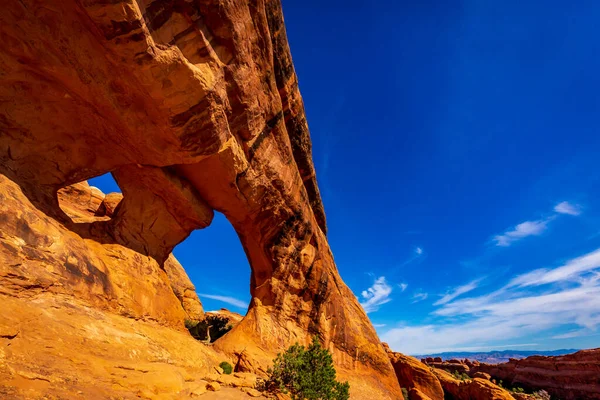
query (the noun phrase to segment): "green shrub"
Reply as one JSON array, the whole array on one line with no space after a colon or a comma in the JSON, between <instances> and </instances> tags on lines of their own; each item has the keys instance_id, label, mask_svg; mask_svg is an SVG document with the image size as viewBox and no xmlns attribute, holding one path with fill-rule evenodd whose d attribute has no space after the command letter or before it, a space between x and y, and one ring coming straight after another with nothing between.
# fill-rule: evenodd
<instances>
[{"instance_id":1,"label":"green shrub","mask_svg":"<svg viewBox=\"0 0 600 400\"><path fill-rule=\"evenodd\" d=\"M409 400L409 396L408 391L406 388L403 388L401 389L404 400Z\"/></svg>"},{"instance_id":2,"label":"green shrub","mask_svg":"<svg viewBox=\"0 0 600 400\"><path fill-rule=\"evenodd\" d=\"M297 343L292 346L284 353L279 353L274 362L273 368L268 369L268 379L265 383L265 388L271 391L280 390L285 393L289 392L293 400L347 400L349 396L349 382L341 383L336 380L336 374L331 355L327 349L323 349L316 335L307 350Z\"/></svg>"},{"instance_id":3,"label":"green shrub","mask_svg":"<svg viewBox=\"0 0 600 400\"><path fill-rule=\"evenodd\" d=\"M219 364L219 367L223 370L224 374L226 374L228 375L232 373L233 369L232 365L229 363L225 361L224 361Z\"/></svg>"},{"instance_id":4,"label":"green shrub","mask_svg":"<svg viewBox=\"0 0 600 400\"><path fill-rule=\"evenodd\" d=\"M184 322L186 329L190 330L191 329L198 325L199 321L195 320L188 319L186 318Z\"/></svg>"},{"instance_id":5,"label":"green shrub","mask_svg":"<svg viewBox=\"0 0 600 400\"><path fill-rule=\"evenodd\" d=\"M187 319L185 321L185 326L194 338L201 341L205 341L208 339L207 330L209 330L211 343L218 339L228 332L232 327L229 323L229 319L219 315L207 315L202 321L195 321Z\"/></svg>"},{"instance_id":6,"label":"green shrub","mask_svg":"<svg viewBox=\"0 0 600 400\"><path fill-rule=\"evenodd\" d=\"M465 373L462 373L456 370L451 373L454 378L458 380L464 381L465 380L469 380L471 379L469 375Z\"/></svg>"}]
</instances>

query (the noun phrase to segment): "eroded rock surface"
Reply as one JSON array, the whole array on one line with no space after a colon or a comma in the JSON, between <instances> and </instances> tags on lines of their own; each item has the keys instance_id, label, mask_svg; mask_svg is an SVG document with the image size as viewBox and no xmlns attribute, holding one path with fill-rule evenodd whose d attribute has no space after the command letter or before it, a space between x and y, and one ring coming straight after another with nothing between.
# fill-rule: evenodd
<instances>
[{"instance_id":1,"label":"eroded rock surface","mask_svg":"<svg viewBox=\"0 0 600 400\"><path fill-rule=\"evenodd\" d=\"M535 390L543 389L553 396L564 400L587 399L600 399L600 349L578 351L573 354L561 356L533 356L518 360L512 360L507 363L499 364L488 364L482 363L474 367L471 371L487 373L493 378L501 380L512 385Z\"/></svg>"},{"instance_id":2,"label":"eroded rock surface","mask_svg":"<svg viewBox=\"0 0 600 400\"><path fill-rule=\"evenodd\" d=\"M0 294L19 299L34 301L38 295L70 295L99 310L105 310L140 320L154 321L183 331L183 321L186 315L180 301L174 293L168 275L153 258L117 244L102 244L94 240L85 239L67 228L70 224L65 225L50 217L33 205L18 185L0 174L0 219L2 228L0 232ZM95 206L99 206L104 195L99 190L90 188L86 183L69 191L74 197L62 196L62 205L71 211L72 218L83 220L94 218ZM89 198L95 198L94 205L90 206ZM80 223L81 227L89 227L90 223Z\"/></svg>"},{"instance_id":3,"label":"eroded rock surface","mask_svg":"<svg viewBox=\"0 0 600 400\"><path fill-rule=\"evenodd\" d=\"M436 375L432 372L430 367L413 357L407 356L396 352L392 352L386 344L383 345L387 350L395 372L401 387L407 389L409 394L409 400L427 399L434 400L444 400L444 391Z\"/></svg>"},{"instance_id":4,"label":"eroded rock surface","mask_svg":"<svg viewBox=\"0 0 600 400\"><path fill-rule=\"evenodd\" d=\"M433 372L440 382L447 397L456 400L514 400L514 397L507 391L487 380L479 378L464 380L457 380L449 373L443 370L433 368Z\"/></svg>"},{"instance_id":5,"label":"eroded rock surface","mask_svg":"<svg viewBox=\"0 0 600 400\"><path fill-rule=\"evenodd\" d=\"M190 307L190 286L174 285L167 275L171 250L194 230L209 226L215 209L225 214L239 235L252 269L250 288L252 300L247 316L215 346L233 359L243 351L259 366L264 366L280 351L296 341L307 343L317 332L332 352L341 379L350 379L354 398L397 398L401 396L390 362L357 299L340 279L327 242L325 218L312 162L310 138L285 33L279 0L249 1L202 1L6 0L0 7L0 166L3 199L0 209L2 239L0 271L3 297L30 300L50 294L70 296L94 308L180 330L185 317L200 312ZM91 196L82 208L59 208L60 189L110 171L123 191L123 199ZM94 209L94 216L79 221L71 215Z\"/></svg>"},{"instance_id":6,"label":"eroded rock surface","mask_svg":"<svg viewBox=\"0 0 600 400\"><path fill-rule=\"evenodd\" d=\"M388 346L384 343L401 386L407 389L409 400L442 400L446 399L461 400L515 400L509 392L490 381L488 376L480 373L472 379L458 380L447 371L433 367L415 358L391 351ZM454 366L465 364L458 360L452 360L446 364ZM429 358L422 360L434 364L443 362Z\"/></svg>"}]
</instances>

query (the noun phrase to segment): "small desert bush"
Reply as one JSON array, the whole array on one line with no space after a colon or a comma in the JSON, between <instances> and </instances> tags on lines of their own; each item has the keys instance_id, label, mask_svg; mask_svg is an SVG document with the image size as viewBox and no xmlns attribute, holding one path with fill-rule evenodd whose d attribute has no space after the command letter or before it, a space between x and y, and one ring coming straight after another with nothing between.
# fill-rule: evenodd
<instances>
[{"instance_id":1,"label":"small desert bush","mask_svg":"<svg viewBox=\"0 0 600 400\"><path fill-rule=\"evenodd\" d=\"M307 349L297 343L290 347L286 352L277 355L273 367L268 369L268 378L264 384L265 389L271 391L279 390L290 394L293 400L347 400L349 396L349 386L348 382L343 383L336 381L336 374L331 355L327 349L322 348L316 335Z\"/></svg>"},{"instance_id":2,"label":"small desert bush","mask_svg":"<svg viewBox=\"0 0 600 400\"><path fill-rule=\"evenodd\" d=\"M404 400L409 400L409 396L408 391L406 388L403 388L401 389Z\"/></svg>"},{"instance_id":3,"label":"small desert bush","mask_svg":"<svg viewBox=\"0 0 600 400\"><path fill-rule=\"evenodd\" d=\"M226 374L228 375L232 373L233 369L232 365L226 361L224 361L219 364L219 367L223 370L224 374Z\"/></svg>"},{"instance_id":4,"label":"small desert bush","mask_svg":"<svg viewBox=\"0 0 600 400\"><path fill-rule=\"evenodd\" d=\"M213 342L221 337L233 328L229 323L229 319L225 317L217 315L207 315L203 320L197 321L186 319L185 322L185 326L193 337L198 340L203 341L207 340L207 327L210 331L210 341Z\"/></svg>"},{"instance_id":5,"label":"small desert bush","mask_svg":"<svg viewBox=\"0 0 600 400\"><path fill-rule=\"evenodd\" d=\"M470 380L471 378L466 373L462 373L457 371L453 371L455 372L452 372L452 375L455 379L463 381L466 380Z\"/></svg>"}]
</instances>

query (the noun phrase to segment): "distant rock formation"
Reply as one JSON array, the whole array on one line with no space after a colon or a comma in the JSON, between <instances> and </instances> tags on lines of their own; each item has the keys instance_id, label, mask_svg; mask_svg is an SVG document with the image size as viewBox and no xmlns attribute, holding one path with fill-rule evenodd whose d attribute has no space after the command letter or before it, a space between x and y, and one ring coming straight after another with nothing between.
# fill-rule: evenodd
<instances>
[{"instance_id":1,"label":"distant rock formation","mask_svg":"<svg viewBox=\"0 0 600 400\"><path fill-rule=\"evenodd\" d=\"M514 400L514 397L507 391L494 384L488 380L480 378L476 378L467 380L457 380L452 375L445 371L434 368L433 372L440 382L446 394L447 398L458 400Z\"/></svg>"},{"instance_id":2,"label":"distant rock formation","mask_svg":"<svg viewBox=\"0 0 600 400\"><path fill-rule=\"evenodd\" d=\"M472 373L485 372L493 378L506 382L512 385L530 389L543 389L553 396L565 400L595 400L600 399L600 349L578 351L574 354L559 356L533 356L520 360L512 360L507 363L494 365L481 363L471 369Z\"/></svg>"},{"instance_id":3,"label":"distant rock formation","mask_svg":"<svg viewBox=\"0 0 600 400\"><path fill-rule=\"evenodd\" d=\"M558 349L560 350L542 351L514 350L509 350L481 352L448 352L425 355L418 355L422 360L432 358L439 358L441 363L442 360L459 359L459 360L466 359L473 361L484 362L490 364L494 364L508 362L511 358L516 359L522 359L533 355L556 356L574 353L580 349Z\"/></svg>"},{"instance_id":4,"label":"distant rock formation","mask_svg":"<svg viewBox=\"0 0 600 400\"><path fill-rule=\"evenodd\" d=\"M235 328L212 346L233 361L242 351L257 369L267 366L277 352L295 342L308 343L316 333L332 353L340 378L350 380L352 396L384 399L402 396L391 364L359 302L339 276L326 237L326 223L312 159L309 132L288 45L279 0L201 1L5 0L0 7L0 100L0 225L0 306L25 301L32 314L47 312L48 303L38 303L39 297L61 299L64 309L73 304L106 313L183 332L183 320L200 316L203 312L182 269L170 256L172 250L194 230L209 227L215 210L223 213L234 227L249 259L251 274L249 285L252 300L247 314ZM82 182L110 171L122 190L122 195L102 195ZM25 347L14 346L0 361L11 368L35 348L32 335L18 338ZM52 369L35 372L48 377L39 396L65 385L55 363ZM80 371L81 379L105 383L102 368ZM46 327L65 336L64 321L55 316ZM111 342L114 334L96 327L93 333ZM106 358L120 359L108 347L101 350ZM13 326L28 324L16 314L11 319ZM170 358L168 347L162 347L164 360Z\"/></svg>"},{"instance_id":5,"label":"distant rock formation","mask_svg":"<svg viewBox=\"0 0 600 400\"><path fill-rule=\"evenodd\" d=\"M420 360L430 366L435 368L442 369L449 372L454 373L469 373L470 367L477 363L466 359L464 360L459 360L453 359L446 361L442 361L442 359L438 357L435 358L430 357Z\"/></svg>"},{"instance_id":6,"label":"distant rock formation","mask_svg":"<svg viewBox=\"0 0 600 400\"><path fill-rule=\"evenodd\" d=\"M559 356L533 356L500 364L489 364L468 360L453 360L443 361L439 358L428 357L422 360L429 366L452 373L464 373L474 378L501 381L506 385L512 387L520 387L530 391L545 390L551 395L564 400L595 400L600 399L600 349L578 351L572 354Z\"/></svg>"},{"instance_id":7,"label":"distant rock formation","mask_svg":"<svg viewBox=\"0 0 600 400\"><path fill-rule=\"evenodd\" d=\"M468 380L458 380L446 371L432 367L412 357L391 351L388 346L384 343L401 387L407 389L410 400L442 400L446 399L461 400L514 400L513 396L508 392L490 381L482 374ZM443 363L456 369L456 365L463 365L468 372L468 366L457 360L450 360L453 362ZM442 364L441 359L429 358L425 360L437 364Z\"/></svg>"}]
</instances>

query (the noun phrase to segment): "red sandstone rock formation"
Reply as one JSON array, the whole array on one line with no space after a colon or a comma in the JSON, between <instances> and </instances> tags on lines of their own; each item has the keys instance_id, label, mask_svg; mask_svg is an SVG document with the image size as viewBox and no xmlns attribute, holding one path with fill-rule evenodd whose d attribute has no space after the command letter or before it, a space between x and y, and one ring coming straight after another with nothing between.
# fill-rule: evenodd
<instances>
[{"instance_id":1,"label":"red sandstone rock formation","mask_svg":"<svg viewBox=\"0 0 600 400\"><path fill-rule=\"evenodd\" d=\"M406 388L409 392L409 400L417 400L421 399L440 400L444 400L444 392L439 381L428 366L420 362L415 358L398 353L389 351L388 353L401 387Z\"/></svg>"},{"instance_id":2,"label":"red sandstone rock formation","mask_svg":"<svg viewBox=\"0 0 600 400\"><path fill-rule=\"evenodd\" d=\"M433 368L433 372L440 382L444 391L448 397L457 400L514 400L513 396L508 392L489 381L484 379L478 378L463 381L455 379L451 374L445 371Z\"/></svg>"},{"instance_id":3,"label":"red sandstone rock formation","mask_svg":"<svg viewBox=\"0 0 600 400\"><path fill-rule=\"evenodd\" d=\"M471 400L513 400L512 394L489 381L489 375L478 373L474 379L468 379L463 381L455 379L449 372L432 367L412 357L390 351L388 346L384 343L401 387L408 389L409 400L434 400L438 399ZM463 361L451 360L447 363L435 362L433 358L428 358L424 360L434 364L442 364L449 366L464 365Z\"/></svg>"},{"instance_id":4,"label":"red sandstone rock formation","mask_svg":"<svg viewBox=\"0 0 600 400\"><path fill-rule=\"evenodd\" d=\"M565 400L571 400L600 399L600 349L580 351L570 355L558 356L533 356L519 360L515 360L502 364L488 364L482 363L472 368L472 372L483 372L489 374L493 378L501 380L512 385L535 390L544 389L553 396Z\"/></svg>"},{"instance_id":5,"label":"red sandstone rock formation","mask_svg":"<svg viewBox=\"0 0 600 400\"><path fill-rule=\"evenodd\" d=\"M34 316L38 299L62 296L63 302L182 330L185 317L200 313L189 285L180 281L182 271L168 259L172 249L194 230L209 226L215 209L224 213L237 231L250 262L252 300L247 316L215 346L233 359L243 350L261 367L268 363L276 353L296 341L306 342L317 332L333 354L341 379L349 379L354 398L397 398L401 395L392 368L374 330L359 303L340 278L327 242L325 219L312 162L309 133L286 38L279 0L225 2L221 0L201 1L6 0L0 8L0 164L2 202L0 206L1 240L0 253L1 305L27 300ZM86 192L70 185L110 171L123 191L123 198L102 198L96 193L73 208L64 204L65 191ZM60 370L51 370L56 377L40 393L64 387ZM1 360L12 365L30 351L24 347ZM92 382L101 372L85 371L81 375ZM73 216L93 210L94 215L83 219ZM26 323L17 315L10 321L17 325ZM98 330L98 337L111 337L111 333ZM60 324L60 313L49 325ZM110 358L111 347L101 350Z\"/></svg>"},{"instance_id":6,"label":"red sandstone rock formation","mask_svg":"<svg viewBox=\"0 0 600 400\"><path fill-rule=\"evenodd\" d=\"M458 360L440 361L435 361L435 359L427 358L424 362L428 365L432 367L444 370L452 373L456 372L457 373L462 373L469 374L470 370L470 365L474 365L472 363L468 363L467 360L463 361Z\"/></svg>"}]
</instances>

